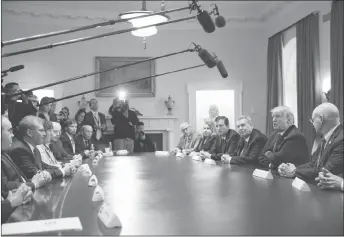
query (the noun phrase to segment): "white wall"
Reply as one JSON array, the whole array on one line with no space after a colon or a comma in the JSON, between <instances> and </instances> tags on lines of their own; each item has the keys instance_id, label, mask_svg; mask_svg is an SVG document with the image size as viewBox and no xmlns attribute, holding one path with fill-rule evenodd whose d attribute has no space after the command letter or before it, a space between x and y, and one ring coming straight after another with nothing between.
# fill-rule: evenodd
<instances>
[{"instance_id":1,"label":"white wall","mask_svg":"<svg viewBox=\"0 0 344 237\"><path fill-rule=\"evenodd\" d=\"M255 125L260 130L265 131L266 97L266 58L267 36L262 29L242 28L228 28L217 29L213 34L206 34L201 28L192 30L168 30L160 29L157 36L147 38L147 49L144 50L141 40L129 34L125 34L56 48L7 58L3 59L3 68L21 64L25 64L25 69L9 76L6 81L17 81L24 88L29 88L95 71L94 56L156 56L186 49L193 41L214 52L223 60L228 72L228 80L235 79L243 82L243 113L251 115ZM190 82L210 80L223 80L216 68L211 69L201 68L156 78L156 98L130 98L130 106L137 109L146 116L162 116L167 113L164 103L169 95L176 101L173 115L179 118L175 127L175 131L179 131L180 122L188 121L188 97L186 85ZM44 19L34 18L26 23L15 21L13 17L4 14L2 24L2 38L6 40L69 28L68 24L64 27L47 24ZM157 60L156 65L156 74L201 63L200 59L194 52ZM54 87L56 98L73 94L95 88L95 76L86 78ZM108 29L91 31L25 43L21 47L17 45L5 47L3 53L49 43L85 36L107 31ZM67 105L74 115L77 109L77 102L81 96L58 103L60 108ZM112 98L97 98L100 103L101 111L106 113L112 102ZM179 138L179 132L175 132L175 144ZM93 97L94 93L86 95L87 99Z\"/></svg>"},{"instance_id":2,"label":"white wall","mask_svg":"<svg viewBox=\"0 0 344 237\"><path fill-rule=\"evenodd\" d=\"M300 1L291 8L275 17L271 19L268 29L267 27L268 37L269 37L281 30L296 22L309 14L315 11L319 11L319 29L320 63L320 75L322 81L330 78L330 21L323 22L323 16L331 11L331 1Z\"/></svg>"}]
</instances>

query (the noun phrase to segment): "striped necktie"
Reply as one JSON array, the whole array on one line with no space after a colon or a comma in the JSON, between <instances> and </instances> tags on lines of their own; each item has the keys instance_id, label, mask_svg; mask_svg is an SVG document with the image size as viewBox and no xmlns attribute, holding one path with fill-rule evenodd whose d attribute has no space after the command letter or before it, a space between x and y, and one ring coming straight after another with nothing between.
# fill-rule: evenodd
<instances>
[{"instance_id":1,"label":"striped necktie","mask_svg":"<svg viewBox=\"0 0 344 237\"><path fill-rule=\"evenodd\" d=\"M322 157L325 146L327 142L326 139L323 139L321 145L320 149L317 155L317 167L319 168L321 160L322 160Z\"/></svg>"}]
</instances>

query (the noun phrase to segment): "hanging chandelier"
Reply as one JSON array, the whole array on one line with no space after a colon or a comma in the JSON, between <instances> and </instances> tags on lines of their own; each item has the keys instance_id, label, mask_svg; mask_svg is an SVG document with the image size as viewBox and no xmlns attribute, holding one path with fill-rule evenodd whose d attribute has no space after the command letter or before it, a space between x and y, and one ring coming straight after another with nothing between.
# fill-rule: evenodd
<instances>
[{"instance_id":1,"label":"hanging chandelier","mask_svg":"<svg viewBox=\"0 0 344 237\"><path fill-rule=\"evenodd\" d=\"M149 25L156 24L168 21L170 18L167 16L163 14L157 14L159 15L154 15L137 19L128 20L133 26L134 27L143 27ZM120 14L119 17L121 19L127 19L140 16L149 15L155 13L152 11L148 11L146 8L146 1L144 0L142 2L142 7L141 11L131 11ZM156 26L152 26L152 27L145 28L132 31L132 35L139 37L146 37L151 36L157 34L157 30ZM164 11L164 1L162 1L161 11Z\"/></svg>"}]
</instances>

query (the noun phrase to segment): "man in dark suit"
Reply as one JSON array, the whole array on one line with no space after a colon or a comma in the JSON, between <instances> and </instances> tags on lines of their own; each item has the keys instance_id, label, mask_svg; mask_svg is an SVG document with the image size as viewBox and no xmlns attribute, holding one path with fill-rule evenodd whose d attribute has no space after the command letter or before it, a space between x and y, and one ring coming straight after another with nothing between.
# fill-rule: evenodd
<instances>
[{"instance_id":1,"label":"man in dark suit","mask_svg":"<svg viewBox=\"0 0 344 237\"><path fill-rule=\"evenodd\" d=\"M229 121L227 117L223 116L218 116L215 120L218 133L218 135L216 138L215 147L210 151L211 157L212 159L217 160L225 160L229 157L235 155L235 152L237 148L237 144L240 138L240 136L236 131L229 128Z\"/></svg>"},{"instance_id":2,"label":"man in dark suit","mask_svg":"<svg viewBox=\"0 0 344 237\"><path fill-rule=\"evenodd\" d=\"M144 132L144 124L143 122L139 122L136 128L134 144L134 152L155 152L155 148L153 143L149 138Z\"/></svg>"},{"instance_id":3,"label":"man in dark suit","mask_svg":"<svg viewBox=\"0 0 344 237\"><path fill-rule=\"evenodd\" d=\"M72 163L77 169L81 164L81 160L82 158L80 154L76 155L69 155L65 150L62 145L62 143L60 139L61 131L61 125L57 122L52 122L53 127L51 131L51 135L52 134L50 143L49 147L53 154L56 159L64 164L65 163Z\"/></svg>"},{"instance_id":4,"label":"man in dark suit","mask_svg":"<svg viewBox=\"0 0 344 237\"><path fill-rule=\"evenodd\" d=\"M330 103L323 103L314 109L310 122L312 123L317 133L322 135L323 139L316 152L313 153L311 161L302 165L298 165L293 163L289 164L282 164L279 168L280 175L286 177L300 177L298 178L314 181L321 169L324 168L335 175L343 174L344 145L343 134L343 127L340 123L339 111L337 107Z\"/></svg>"},{"instance_id":5,"label":"man in dark suit","mask_svg":"<svg viewBox=\"0 0 344 237\"><path fill-rule=\"evenodd\" d=\"M89 125L92 127L93 131L92 139L94 143L98 145L103 144L105 145L103 134L107 129L105 115L102 113L98 112L99 107L98 102L98 101L94 98L90 100L90 107L91 111L87 113L86 113L85 117L84 122L85 125Z\"/></svg>"},{"instance_id":6,"label":"man in dark suit","mask_svg":"<svg viewBox=\"0 0 344 237\"><path fill-rule=\"evenodd\" d=\"M89 125L84 125L82 128L81 133L75 137L75 139L76 153L81 154L81 156L85 159L90 157L96 148L92 142L92 136L93 130L91 126ZM93 148L92 146L93 144Z\"/></svg>"},{"instance_id":7,"label":"man in dark suit","mask_svg":"<svg viewBox=\"0 0 344 237\"><path fill-rule=\"evenodd\" d=\"M285 106L280 106L275 108L271 111L273 120L273 127L275 131L268 137L268 140L259 157L259 161L261 165L267 168L268 167L275 169L282 163L293 163L299 165L306 163L309 159L309 152L305 137L298 129L294 124L294 117L292 112L290 108Z\"/></svg>"},{"instance_id":8,"label":"man in dark suit","mask_svg":"<svg viewBox=\"0 0 344 237\"><path fill-rule=\"evenodd\" d=\"M31 115L23 118L19 124L18 129L18 137L15 139L10 155L14 162L20 169L27 178L32 178L38 173L44 172L45 174L49 176L49 179L54 178L59 178L64 176L62 171L56 167L51 166L43 162L35 154L35 146L43 144L43 140L46 135L46 132L43 126L44 120L36 116L31 116Z\"/></svg>"},{"instance_id":9,"label":"man in dark suit","mask_svg":"<svg viewBox=\"0 0 344 237\"><path fill-rule=\"evenodd\" d=\"M12 127L10 122L6 116L2 116L1 133L1 178L2 196L6 197L9 190L17 189L20 185L24 183L31 188L32 191L35 191L35 189L40 187L45 184L43 177L39 175L35 175L32 180L29 180L14 163L6 152L11 148L13 135L12 131Z\"/></svg>"},{"instance_id":10,"label":"man in dark suit","mask_svg":"<svg viewBox=\"0 0 344 237\"><path fill-rule=\"evenodd\" d=\"M70 155L76 155L75 136L77 128L77 122L73 119L69 119L69 118L65 120L62 127L63 131L60 137L60 140L65 151Z\"/></svg>"},{"instance_id":11,"label":"man in dark suit","mask_svg":"<svg viewBox=\"0 0 344 237\"><path fill-rule=\"evenodd\" d=\"M236 164L258 164L258 158L267 141L267 137L263 134L257 129L253 128L253 126L250 116L243 115L238 118L237 122L237 126L239 133L241 137L238 143L238 146L234 156L232 156L228 159L224 160L225 163Z\"/></svg>"}]
</instances>

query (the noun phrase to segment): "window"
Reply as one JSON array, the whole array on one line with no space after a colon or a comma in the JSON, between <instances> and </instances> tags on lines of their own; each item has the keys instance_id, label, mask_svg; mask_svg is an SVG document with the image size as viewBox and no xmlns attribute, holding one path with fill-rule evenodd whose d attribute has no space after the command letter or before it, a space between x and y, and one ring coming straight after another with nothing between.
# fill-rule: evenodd
<instances>
[{"instance_id":1,"label":"window","mask_svg":"<svg viewBox=\"0 0 344 237\"><path fill-rule=\"evenodd\" d=\"M294 116L294 123L297 127L298 123L297 96L297 57L296 52L297 54L296 43L296 28L294 27L284 33L284 44L282 52L283 70L283 83L282 81L283 93L282 97L283 99L283 105L290 107L292 109Z\"/></svg>"},{"instance_id":2,"label":"window","mask_svg":"<svg viewBox=\"0 0 344 237\"><path fill-rule=\"evenodd\" d=\"M50 89L43 89L34 91L33 90L33 94L36 95L39 101L44 97L54 97L54 90ZM23 89L24 91L29 89Z\"/></svg>"}]
</instances>

